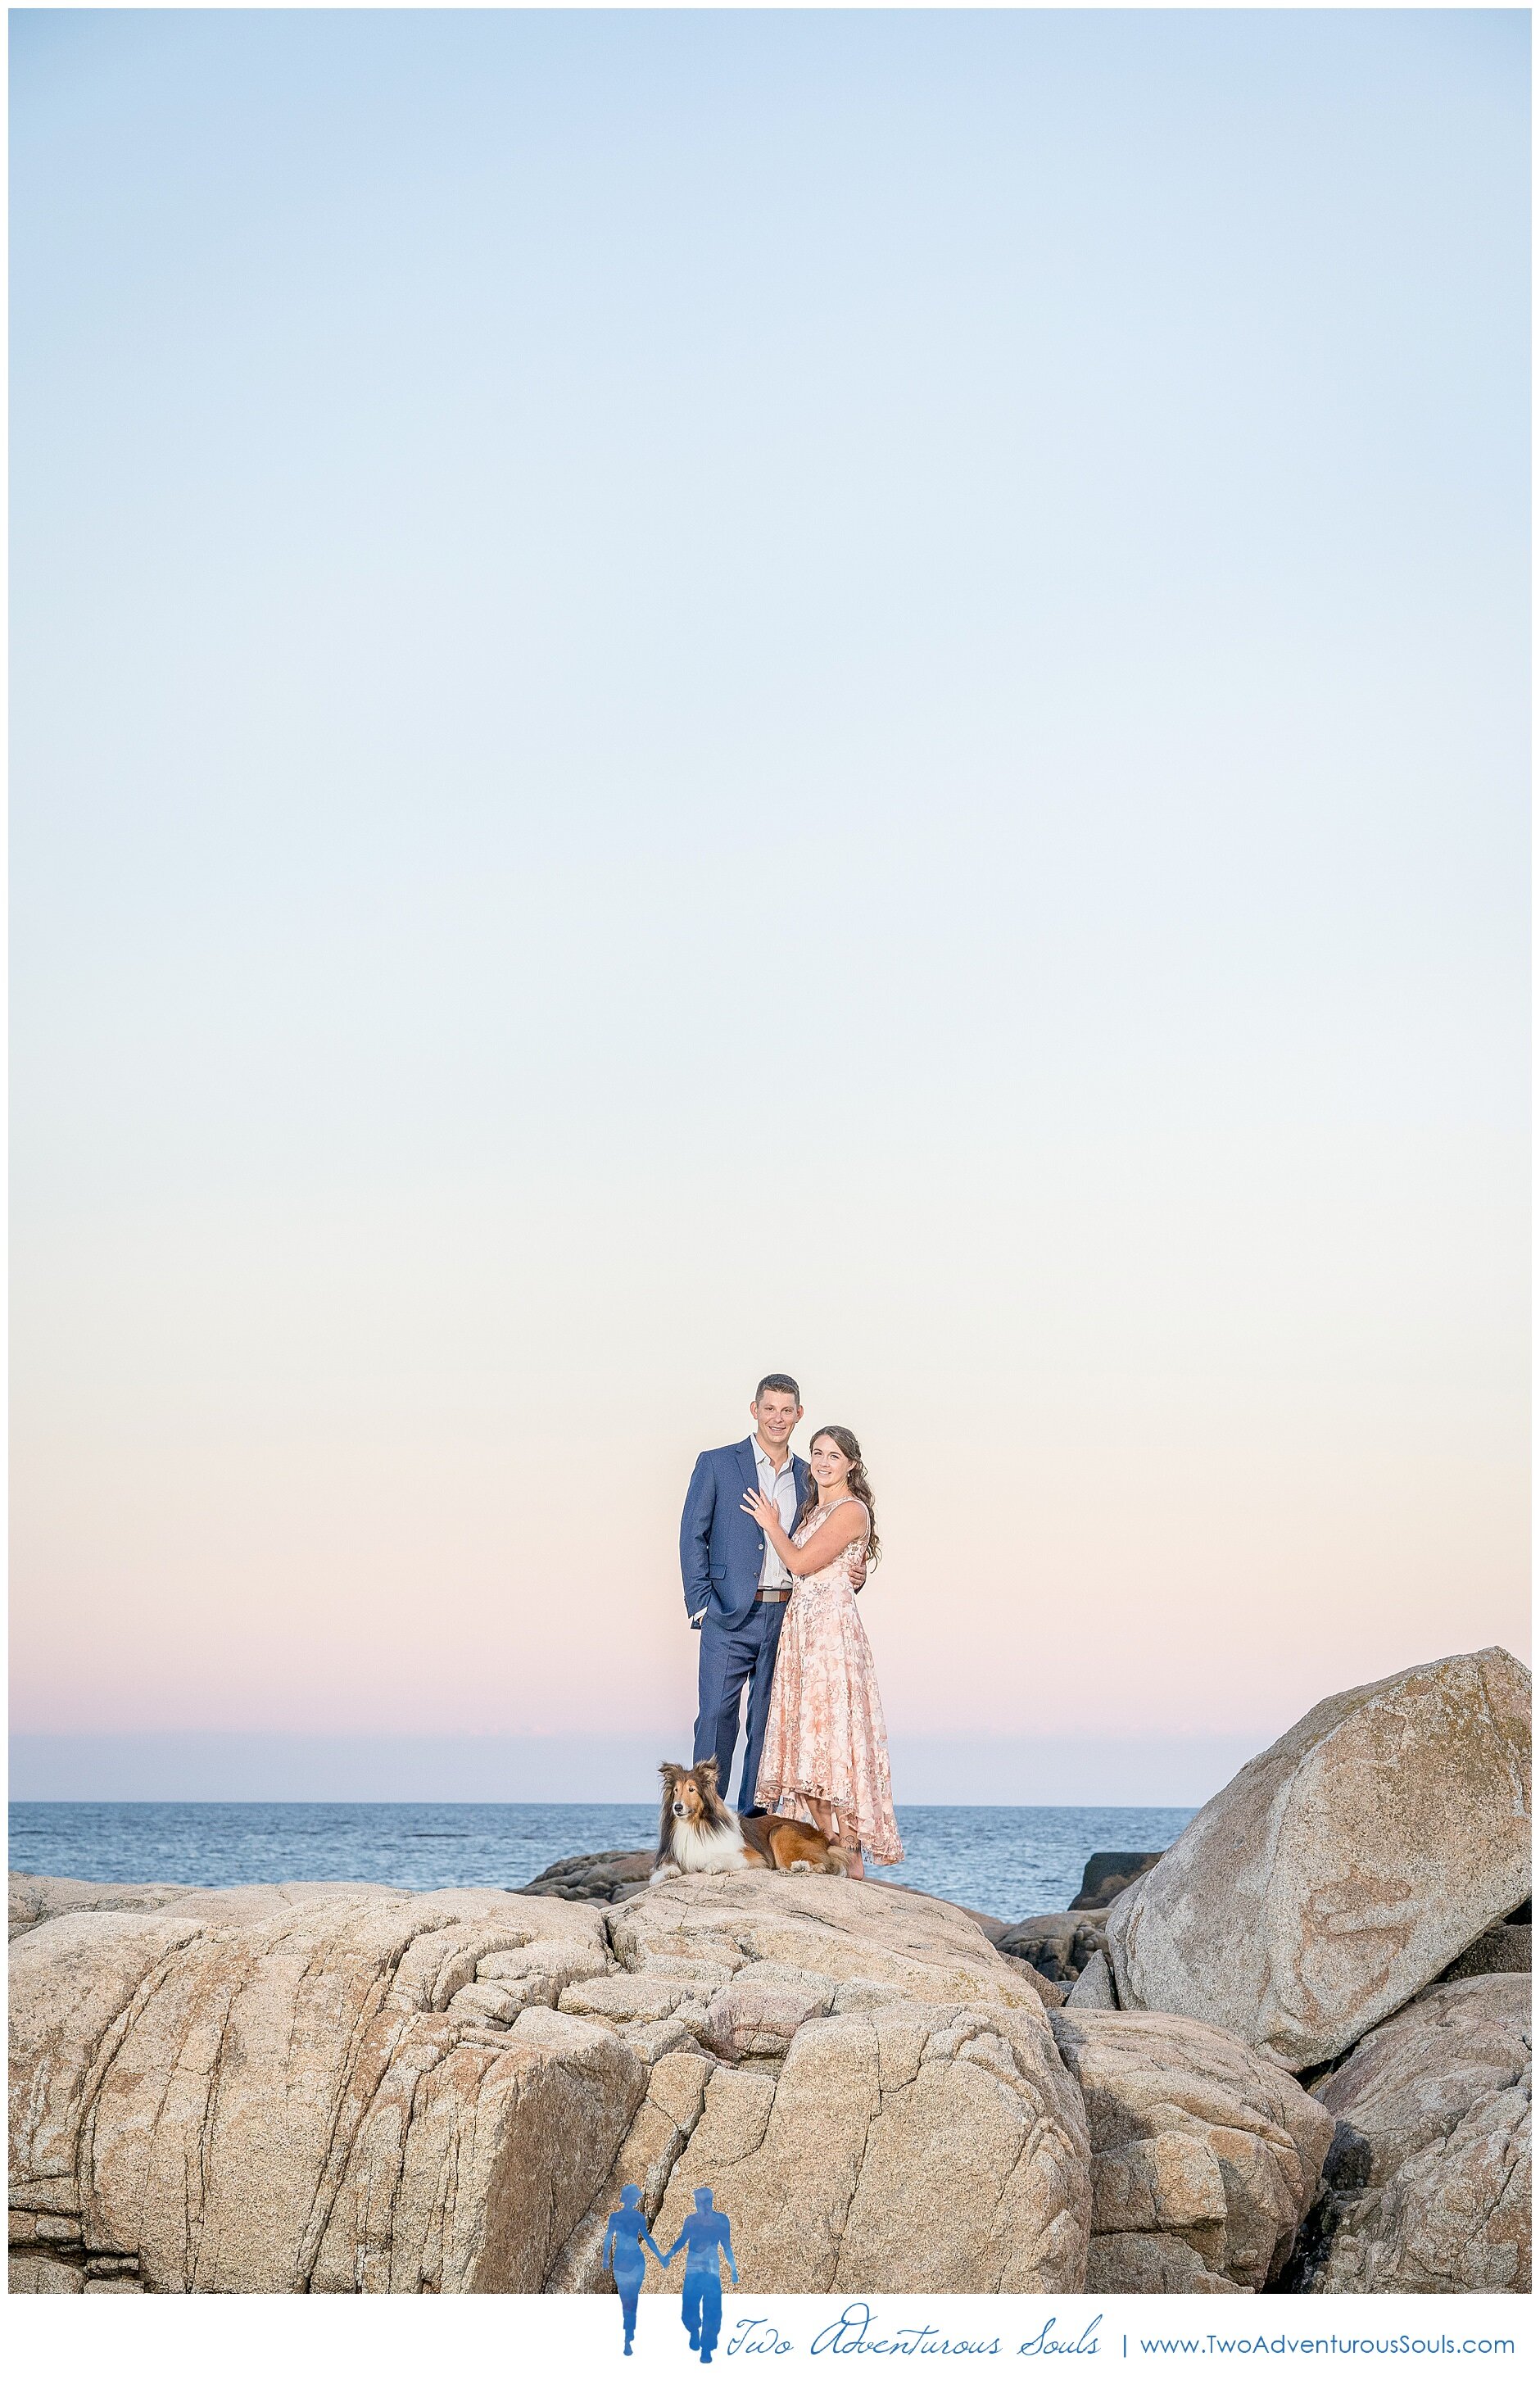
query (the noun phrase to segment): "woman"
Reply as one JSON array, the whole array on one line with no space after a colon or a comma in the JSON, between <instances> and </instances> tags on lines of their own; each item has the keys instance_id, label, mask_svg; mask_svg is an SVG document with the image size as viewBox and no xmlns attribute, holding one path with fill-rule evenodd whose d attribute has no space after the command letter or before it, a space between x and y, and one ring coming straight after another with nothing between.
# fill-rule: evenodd
<instances>
[{"instance_id":1,"label":"woman","mask_svg":"<svg viewBox=\"0 0 1540 2384\"><path fill-rule=\"evenodd\" d=\"M797 1582L783 1617L755 1801L767 1810L812 1820L845 1854L848 1876L863 1878L863 1849L878 1864L897 1864L904 1856L892 1807L886 1731L870 1646L856 1609L850 1576L859 1558L874 1565L879 1554L873 1496L855 1435L844 1427L826 1427L813 1435L810 1454L811 1485L791 1535L786 1534L775 1507L753 1488L742 1499Z\"/></svg>"},{"instance_id":2,"label":"woman","mask_svg":"<svg viewBox=\"0 0 1540 2384\"><path fill-rule=\"evenodd\" d=\"M602 2266L612 2269L622 2303L625 2355L630 2356L637 2317L638 2298L645 2268L644 2241L665 2268L668 2263L652 2237L640 2206L640 2191L628 2183L621 2188L622 2208L610 2215L605 2236Z\"/></svg>"}]
</instances>

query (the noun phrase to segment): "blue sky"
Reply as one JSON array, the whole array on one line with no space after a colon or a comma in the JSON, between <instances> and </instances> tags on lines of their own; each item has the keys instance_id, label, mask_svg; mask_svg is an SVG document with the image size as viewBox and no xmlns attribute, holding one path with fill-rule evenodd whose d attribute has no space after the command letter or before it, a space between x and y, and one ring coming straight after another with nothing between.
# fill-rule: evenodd
<instances>
[{"instance_id":1,"label":"blue sky","mask_svg":"<svg viewBox=\"0 0 1540 2384\"><path fill-rule=\"evenodd\" d=\"M872 1629L897 1733L1271 1732L1326 1689L1524 1628L1528 19L1518 12L604 15L19 12L12 17L18 1719L31 1731L687 1730L692 1696L672 1534L694 1450L738 1434L757 1372L786 1365L869 1443L891 1553Z\"/></svg>"}]
</instances>

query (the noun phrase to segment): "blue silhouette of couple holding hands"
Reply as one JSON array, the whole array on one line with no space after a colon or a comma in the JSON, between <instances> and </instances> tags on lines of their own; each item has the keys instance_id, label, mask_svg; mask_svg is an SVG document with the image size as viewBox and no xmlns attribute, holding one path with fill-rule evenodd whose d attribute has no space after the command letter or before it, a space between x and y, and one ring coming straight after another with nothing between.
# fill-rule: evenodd
<instances>
[{"instance_id":1,"label":"blue silhouette of couple holding hands","mask_svg":"<svg viewBox=\"0 0 1540 2384\"><path fill-rule=\"evenodd\" d=\"M631 2355L639 2294L645 2269L644 2243L665 2269L681 2247L687 2251L681 2312L692 2350L699 2349L702 2363L709 2364L719 2337L722 2302L720 2259L725 2256L734 2285L739 2281L727 2216L714 2208L711 2188L696 2189L694 2208L667 2254L659 2251L641 2211L640 2188L627 2184L621 2189L622 2207L611 2215L605 2235L603 2266L613 2271L623 2311L625 2355Z\"/></svg>"}]
</instances>

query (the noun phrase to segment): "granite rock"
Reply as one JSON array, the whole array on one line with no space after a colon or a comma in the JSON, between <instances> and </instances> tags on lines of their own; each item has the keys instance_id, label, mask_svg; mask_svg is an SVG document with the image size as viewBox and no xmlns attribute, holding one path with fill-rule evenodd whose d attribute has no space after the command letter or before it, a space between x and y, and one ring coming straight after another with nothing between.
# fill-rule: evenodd
<instances>
[{"instance_id":1,"label":"granite rock","mask_svg":"<svg viewBox=\"0 0 1540 2384\"><path fill-rule=\"evenodd\" d=\"M671 2227L698 2173L727 2193L750 2280L937 2291L1077 2290L1084 2278L1091 2185L1079 2092L1058 2054L1037 1986L958 1908L873 1883L764 1873L672 1882L606 1910L586 1901L479 1890L432 1894L310 1886L172 1893L145 1908L95 1908L86 1894L31 1925L13 1949L13 2260L18 2291L453 2292L592 2290L611 2196L634 2180ZM951 2197L940 2221L931 2216L938 2176Z\"/></svg>"},{"instance_id":2,"label":"granite rock","mask_svg":"<svg viewBox=\"0 0 1540 2384\"><path fill-rule=\"evenodd\" d=\"M859 1977L900 1986L911 1999L958 2004L975 2001L1043 2009L1031 1977L1001 1958L975 1922L958 1906L869 1881L860 1882L828 1876L759 1871L705 1875L662 1883L611 1915L610 1936L615 1954L628 1968L640 1970L663 1956L724 1962L738 1972L749 1962L776 1962L838 1982Z\"/></svg>"},{"instance_id":3,"label":"granite rock","mask_svg":"<svg viewBox=\"0 0 1540 2384\"><path fill-rule=\"evenodd\" d=\"M1106 1951L1103 1914L1068 1909L1062 1912L1030 1916L1013 1924L998 1942L999 1951L1026 1963L1043 1978L1063 1988L1071 1988L1090 1961Z\"/></svg>"},{"instance_id":4,"label":"granite rock","mask_svg":"<svg viewBox=\"0 0 1540 2384\"><path fill-rule=\"evenodd\" d=\"M523 1894L608 1905L635 1894L646 1886L658 1859L655 1850L612 1850L602 1853L564 1857L515 1892Z\"/></svg>"},{"instance_id":5,"label":"granite rock","mask_svg":"<svg viewBox=\"0 0 1540 2384\"><path fill-rule=\"evenodd\" d=\"M1085 1865L1080 1891L1070 1900L1067 1909L1073 1912L1087 1910L1103 1911L1129 1884L1153 1868L1160 1858L1159 1851L1132 1853L1100 1852L1092 1855Z\"/></svg>"},{"instance_id":6,"label":"granite rock","mask_svg":"<svg viewBox=\"0 0 1540 2384\"><path fill-rule=\"evenodd\" d=\"M155 1882L131 1885L81 1881L12 1871L8 1879L8 1931L11 1941L45 1920L77 1911L103 1910L154 1911L188 1892L180 1885Z\"/></svg>"},{"instance_id":7,"label":"granite rock","mask_svg":"<svg viewBox=\"0 0 1540 2384\"><path fill-rule=\"evenodd\" d=\"M1432 1988L1368 2034L1343 2063L1313 2091L1337 2124L1323 2195L1287 2282L1305 2293L1531 2291L1531 2131L1532 2039L1529 1979L1522 1975L1480 1974Z\"/></svg>"},{"instance_id":8,"label":"granite rock","mask_svg":"<svg viewBox=\"0 0 1540 2384\"><path fill-rule=\"evenodd\" d=\"M1067 2007L1077 2008L1117 2009L1116 1994L1111 1970L1104 1954L1097 1952L1083 1968L1066 1998Z\"/></svg>"},{"instance_id":9,"label":"granite rock","mask_svg":"<svg viewBox=\"0 0 1540 2384\"><path fill-rule=\"evenodd\" d=\"M706 2031L702 2040L707 2048L727 2061L754 2057L784 2057L800 2027L808 2019L827 2015L833 2005L838 1984L833 1978L799 1969L793 1966L766 1962L751 1965L717 1993L708 2007Z\"/></svg>"},{"instance_id":10,"label":"granite rock","mask_svg":"<svg viewBox=\"0 0 1540 2384\"><path fill-rule=\"evenodd\" d=\"M9 1876L9 1932L12 1939L45 1920L87 1911L170 1912L180 1917L225 1920L260 1918L304 1903L345 1894L367 1899L400 1900L410 1892L374 1882L341 1881L292 1881L202 1890L170 1883L127 1884L80 1881L13 1872Z\"/></svg>"},{"instance_id":11,"label":"granite rock","mask_svg":"<svg viewBox=\"0 0 1540 2384\"><path fill-rule=\"evenodd\" d=\"M1088 2289L1103 2291L1259 2291L1278 2276L1290 2254L1298 2228L1313 2203L1335 2129L1332 2117L1279 2066L1212 2026L1166 2015L1106 2011L1071 2006L1049 2020L1063 2059L1082 2090L1092 2157L1092 2237Z\"/></svg>"},{"instance_id":12,"label":"granite rock","mask_svg":"<svg viewBox=\"0 0 1540 2384\"><path fill-rule=\"evenodd\" d=\"M544 1908L495 1890L429 1895L344 1892L282 1901L264 1918L242 1917L239 1890L205 1918L165 1905L154 1912L76 1910L32 1927L12 1949L12 2180L22 2207L70 2199L91 2254L136 2264L155 2291L538 2291L559 2245L586 2207L646 2088L646 2066L610 2031L540 2006L500 2031L450 2008L486 1957L553 1933L602 1943L602 1918L583 1906Z\"/></svg>"},{"instance_id":13,"label":"granite rock","mask_svg":"<svg viewBox=\"0 0 1540 2384\"><path fill-rule=\"evenodd\" d=\"M1427 1984L1529 1894L1529 1672L1502 1648L1422 1665L1323 1700L1213 1798L1157 1865L1113 1903L1105 1923L1108 1951L1122 2006L1206 2018L1299 2070L1333 2060Z\"/></svg>"},{"instance_id":14,"label":"granite rock","mask_svg":"<svg viewBox=\"0 0 1540 2384\"><path fill-rule=\"evenodd\" d=\"M1441 1974L1440 1983L1487 1974L1530 1974L1532 1968L1532 1926L1498 1923L1477 1939Z\"/></svg>"},{"instance_id":15,"label":"granite rock","mask_svg":"<svg viewBox=\"0 0 1540 2384\"><path fill-rule=\"evenodd\" d=\"M7 2291L12 2294L65 2293L83 2293L87 2286L84 2267L41 2253L11 2252L8 2260Z\"/></svg>"},{"instance_id":16,"label":"granite rock","mask_svg":"<svg viewBox=\"0 0 1540 2384\"><path fill-rule=\"evenodd\" d=\"M732 2219L743 2291L958 2293L1078 2291L1085 2277L1089 2216L1089 2167L1079 2096L1057 2055L1042 2006L1025 1997L1017 2005L951 2005L902 1999L801 2023L779 2068L718 2066L707 2080L701 2116L673 2168L653 2227L664 2250L677 2238L697 2185L709 2184ZM667 2290L670 2279L650 2269L644 2291Z\"/></svg>"}]
</instances>

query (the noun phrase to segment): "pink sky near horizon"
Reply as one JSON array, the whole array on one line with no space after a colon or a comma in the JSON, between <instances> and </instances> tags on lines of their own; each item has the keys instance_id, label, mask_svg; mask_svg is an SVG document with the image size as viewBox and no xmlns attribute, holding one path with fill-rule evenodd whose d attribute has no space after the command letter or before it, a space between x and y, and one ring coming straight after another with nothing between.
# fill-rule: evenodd
<instances>
[{"instance_id":1,"label":"pink sky near horizon","mask_svg":"<svg viewBox=\"0 0 1540 2384\"><path fill-rule=\"evenodd\" d=\"M31 1408L52 1429L19 1438L13 1718L25 1730L657 1731L674 1744L692 1715L694 1639L685 1627L675 1546L683 1488L698 1446L739 1437L757 1360L802 1367L808 1421L851 1421L864 1436L888 1551L863 1603L895 1731L1276 1732L1323 1693L1457 1649L1498 1641L1527 1656L1521 1411L1455 1371L1404 1372L1430 1332L1424 1280L1415 1322L1405 1305L1412 1250L1365 1234L1334 1260L1271 1241L1263 1220L1195 1210L1156 1223L1149 1180L1122 1247L1094 1269L1069 1202L1024 1251L1016 1214L959 1200L929 1259L870 1243L861 1292L782 1293L758 1330L759 1292L731 1262L736 1236L756 1231L750 1205L666 1239L664 1218L618 1204L606 1221L544 1218L549 1282L540 1292L509 1247L503 1218L465 1202L431 1249L381 1212L315 1253L260 1246L248 1218L237 1267L216 1235L114 1250L97 1281L23 1285L19 1305L50 1336L30 1336ZM1450 1269L1467 1345L1484 1297L1489 1369L1501 1355L1502 1270ZM846 1187L828 1213L856 1232L861 1189ZM399 1291L409 1255L419 1296Z\"/></svg>"}]
</instances>

